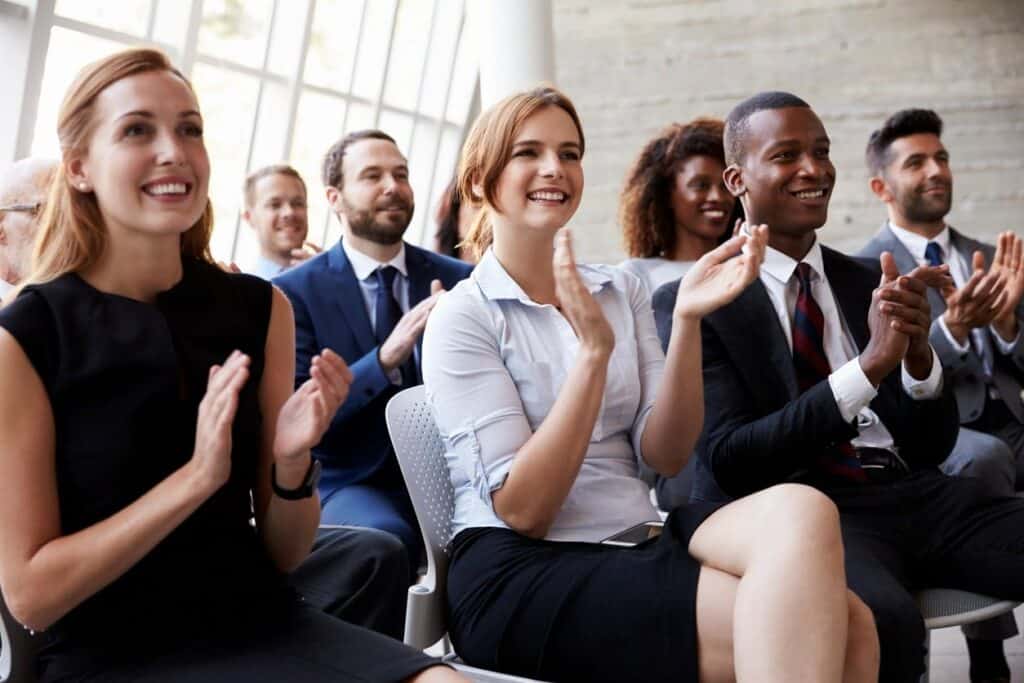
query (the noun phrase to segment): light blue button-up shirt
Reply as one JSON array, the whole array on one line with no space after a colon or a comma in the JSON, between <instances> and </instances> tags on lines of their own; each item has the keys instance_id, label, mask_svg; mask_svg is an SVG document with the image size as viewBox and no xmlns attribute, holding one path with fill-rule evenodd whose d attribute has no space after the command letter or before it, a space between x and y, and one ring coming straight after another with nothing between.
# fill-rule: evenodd
<instances>
[{"instance_id":1,"label":"light blue button-up shirt","mask_svg":"<svg viewBox=\"0 0 1024 683\"><path fill-rule=\"evenodd\" d=\"M454 533L470 527L508 527L494 512L491 493L502 486L518 452L546 418L577 355L580 344L569 322L554 306L534 303L507 273L491 250L487 252L470 277L442 297L428 320L423 347L423 373L427 394L446 447L446 457L455 493ZM602 405L579 473L547 536L548 540L596 542L638 523L660 519L650 500L648 486L637 477L641 440L665 364L647 292L637 277L612 266L580 266L580 275L602 309L615 334L616 343L610 360Z\"/></svg>"}]
</instances>

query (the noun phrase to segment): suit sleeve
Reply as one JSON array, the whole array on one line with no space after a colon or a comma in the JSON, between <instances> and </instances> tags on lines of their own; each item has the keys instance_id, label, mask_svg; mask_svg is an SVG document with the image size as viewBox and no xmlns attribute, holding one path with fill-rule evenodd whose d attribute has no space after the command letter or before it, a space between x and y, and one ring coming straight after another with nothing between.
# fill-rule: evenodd
<instances>
[{"instance_id":1,"label":"suit sleeve","mask_svg":"<svg viewBox=\"0 0 1024 683\"><path fill-rule=\"evenodd\" d=\"M339 427L355 415L386 388L390 386L390 381L380 364L378 354L379 346L375 346L362 356L354 361L346 358L353 375L353 381L346 399L336 413L328 429L329 432ZM331 346L326 339L318 338L316 327L305 299L294 290L285 279L275 279L275 283L288 297L292 305L295 319L296 348L295 385L296 389L309 379L312 358L324 348L332 348L341 355L340 350Z\"/></svg>"},{"instance_id":2,"label":"suit sleeve","mask_svg":"<svg viewBox=\"0 0 1024 683\"><path fill-rule=\"evenodd\" d=\"M843 419L828 380L823 380L779 409L760 416L754 388L747 386L715 330L706 321L702 325L704 383L705 387L705 426L697 449L723 491L733 496L745 495L791 479L805 471L819 454L857 435L856 429Z\"/></svg>"}]
</instances>

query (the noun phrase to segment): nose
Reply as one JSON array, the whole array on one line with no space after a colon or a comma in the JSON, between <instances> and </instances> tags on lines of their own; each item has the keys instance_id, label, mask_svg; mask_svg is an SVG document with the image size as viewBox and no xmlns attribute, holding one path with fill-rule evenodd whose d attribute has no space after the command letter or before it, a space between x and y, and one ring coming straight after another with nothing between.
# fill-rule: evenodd
<instances>
[{"instance_id":1,"label":"nose","mask_svg":"<svg viewBox=\"0 0 1024 683\"><path fill-rule=\"evenodd\" d=\"M814 154L804 154L801 158L801 162L799 170L802 175L809 178L819 178L823 176L828 162L815 156Z\"/></svg>"},{"instance_id":2,"label":"nose","mask_svg":"<svg viewBox=\"0 0 1024 683\"><path fill-rule=\"evenodd\" d=\"M944 175L946 171L944 165L934 158L929 158L926 163L926 171L927 177L932 178L939 176Z\"/></svg>"},{"instance_id":3,"label":"nose","mask_svg":"<svg viewBox=\"0 0 1024 683\"><path fill-rule=\"evenodd\" d=\"M550 178L560 178L564 177L564 172L563 161L556 150L552 150L543 155L540 173L543 177Z\"/></svg>"},{"instance_id":4,"label":"nose","mask_svg":"<svg viewBox=\"0 0 1024 683\"><path fill-rule=\"evenodd\" d=\"M156 144L157 146L157 160L159 164L179 165L184 164L186 158L183 145L177 135L172 131L166 131L158 136Z\"/></svg>"},{"instance_id":5,"label":"nose","mask_svg":"<svg viewBox=\"0 0 1024 683\"><path fill-rule=\"evenodd\" d=\"M724 202L731 199L731 196L728 191L722 183L712 183L708 195L708 200L716 202Z\"/></svg>"}]
</instances>

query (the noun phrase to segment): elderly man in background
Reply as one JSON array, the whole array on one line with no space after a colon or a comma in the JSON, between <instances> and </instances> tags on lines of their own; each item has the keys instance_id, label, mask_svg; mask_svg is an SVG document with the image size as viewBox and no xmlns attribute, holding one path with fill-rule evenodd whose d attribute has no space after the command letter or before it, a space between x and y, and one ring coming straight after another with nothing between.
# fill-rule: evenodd
<instances>
[{"instance_id":1,"label":"elderly man in background","mask_svg":"<svg viewBox=\"0 0 1024 683\"><path fill-rule=\"evenodd\" d=\"M57 162L46 159L26 158L12 164L0 171L0 299L4 298L29 272L32 248L37 223Z\"/></svg>"}]
</instances>

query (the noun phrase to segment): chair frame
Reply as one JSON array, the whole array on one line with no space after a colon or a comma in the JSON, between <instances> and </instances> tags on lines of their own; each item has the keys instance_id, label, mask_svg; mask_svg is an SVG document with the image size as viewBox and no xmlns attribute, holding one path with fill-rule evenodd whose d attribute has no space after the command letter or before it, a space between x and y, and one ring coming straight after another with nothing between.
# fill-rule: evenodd
<instances>
[{"instance_id":1,"label":"chair frame","mask_svg":"<svg viewBox=\"0 0 1024 683\"><path fill-rule=\"evenodd\" d=\"M454 493L444 458L445 448L421 385L401 391L388 402L385 413L388 430L417 518L426 549L427 571L419 583L410 587L408 593L404 643L422 651L440 642L445 653L444 660L475 681L499 683L519 683L533 680L469 666L461 662L451 649L447 636L446 613L446 585L454 506Z\"/></svg>"}]
</instances>

